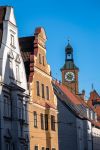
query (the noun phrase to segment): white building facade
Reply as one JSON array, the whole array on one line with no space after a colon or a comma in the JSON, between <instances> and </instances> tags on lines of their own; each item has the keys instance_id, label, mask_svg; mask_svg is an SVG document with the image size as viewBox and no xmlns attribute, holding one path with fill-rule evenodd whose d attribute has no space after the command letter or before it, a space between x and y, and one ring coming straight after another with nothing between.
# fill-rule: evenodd
<instances>
[{"instance_id":1,"label":"white building facade","mask_svg":"<svg viewBox=\"0 0 100 150\"><path fill-rule=\"evenodd\" d=\"M14 15L13 9L14 8L6 6L8 7L0 7L0 150L25 150L29 149L29 139L28 118L28 106L29 98L27 84L25 71L23 61L20 52L19 44L18 39L18 32Z\"/></svg>"}]
</instances>

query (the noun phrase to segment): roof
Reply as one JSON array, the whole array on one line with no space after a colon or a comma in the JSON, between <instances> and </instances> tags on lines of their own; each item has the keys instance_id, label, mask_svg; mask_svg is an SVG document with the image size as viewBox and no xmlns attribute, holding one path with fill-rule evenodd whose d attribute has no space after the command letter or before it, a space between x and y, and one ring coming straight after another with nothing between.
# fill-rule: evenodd
<instances>
[{"instance_id":1,"label":"roof","mask_svg":"<svg viewBox=\"0 0 100 150\"><path fill-rule=\"evenodd\" d=\"M87 112L85 111L86 109L84 108L93 109L91 110L95 112L95 109L90 107L89 106L79 95L76 95L69 90L66 86L61 83L60 83L57 81L53 81L53 84L55 93L59 99L71 108L71 110L73 110L75 115L77 115L77 117L89 120L90 121L92 121L88 118L87 117Z\"/></svg>"},{"instance_id":2,"label":"roof","mask_svg":"<svg viewBox=\"0 0 100 150\"><path fill-rule=\"evenodd\" d=\"M71 45L70 44L69 42L65 49L68 50L74 51L73 50L73 49Z\"/></svg>"},{"instance_id":3,"label":"roof","mask_svg":"<svg viewBox=\"0 0 100 150\"><path fill-rule=\"evenodd\" d=\"M5 17L6 11L6 6L1 6L0 9L0 48L1 46L2 39L3 33L3 21Z\"/></svg>"},{"instance_id":4,"label":"roof","mask_svg":"<svg viewBox=\"0 0 100 150\"><path fill-rule=\"evenodd\" d=\"M31 71L30 60L31 62L30 57L30 56L34 54L34 36L31 36L27 37L23 37L19 38L19 43L22 57L24 62L26 74L27 76L27 82L29 80L29 76ZM33 73L32 74L33 76Z\"/></svg>"},{"instance_id":5,"label":"roof","mask_svg":"<svg viewBox=\"0 0 100 150\"><path fill-rule=\"evenodd\" d=\"M74 95L66 86L62 84L57 82L58 81L53 81L54 90L56 95L65 103L72 109L77 116L77 117L84 118L85 119L86 117L86 113L84 107L88 107L86 103L78 96Z\"/></svg>"}]
</instances>

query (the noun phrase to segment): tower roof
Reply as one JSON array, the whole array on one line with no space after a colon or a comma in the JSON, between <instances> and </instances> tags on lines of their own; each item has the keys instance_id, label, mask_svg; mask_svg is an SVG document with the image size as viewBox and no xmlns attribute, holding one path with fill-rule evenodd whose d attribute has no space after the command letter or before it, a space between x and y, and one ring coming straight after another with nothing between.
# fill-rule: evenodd
<instances>
[{"instance_id":1,"label":"tower roof","mask_svg":"<svg viewBox=\"0 0 100 150\"><path fill-rule=\"evenodd\" d=\"M66 51L70 51L68 50L73 51L73 49L70 43L68 42L67 46L65 48Z\"/></svg>"}]
</instances>

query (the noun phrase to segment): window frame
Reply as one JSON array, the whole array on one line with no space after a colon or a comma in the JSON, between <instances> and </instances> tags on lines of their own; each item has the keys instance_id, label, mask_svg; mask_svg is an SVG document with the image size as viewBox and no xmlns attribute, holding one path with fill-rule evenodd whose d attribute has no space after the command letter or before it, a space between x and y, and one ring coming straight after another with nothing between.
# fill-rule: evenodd
<instances>
[{"instance_id":1,"label":"window frame","mask_svg":"<svg viewBox=\"0 0 100 150\"><path fill-rule=\"evenodd\" d=\"M40 85L39 81L36 81L36 90L37 96L40 96Z\"/></svg>"},{"instance_id":2,"label":"window frame","mask_svg":"<svg viewBox=\"0 0 100 150\"><path fill-rule=\"evenodd\" d=\"M48 114L45 114L45 130L48 130Z\"/></svg>"},{"instance_id":3,"label":"window frame","mask_svg":"<svg viewBox=\"0 0 100 150\"><path fill-rule=\"evenodd\" d=\"M4 96L4 116L8 118L11 118L12 112L12 103L10 97L11 96L5 95Z\"/></svg>"},{"instance_id":4,"label":"window frame","mask_svg":"<svg viewBox=\"0 0 100 150\"><path fill-rule=\"evenodd\" d=\"M34 148L34 150L38 150L38 145L35 145Z\"/></svg>"},{"instance_id":5,"label":"window frame","mask_svg":"<svg viewBox=\"0 0 100 150\"><path fill-rule=\"evenodd\" d=\"M15 46L15 39L13 34L10 34L10 41L11 39L10 44L11 46Z\"/></svg>"},{"instance_id":6,"label":"window frame","mask_svg":"<svg viewBox=\"0 0 100 150\"><path fill-rule=\"evenodd\" d=\"M42 90L42 98L45 98L45 89L44 84L41 84Z\"/></svg>"},{"instance_id":7,"label":"window frame","mask_svg":"<svg viewBox=\"0 0 100 150\"><path fill-rule=\"evenodd\" d=\"M37 112L35 111L33 112L34 116L34 128L35 128L39 127L37 125Z\"/></svg>"},{"instance_id":8,"label":"window frame","mask_svg":"<svg viewBox=\"0 0 100 150\"><path fill-rule=\"evenodd\" d=\"M41 129L44 130L45 126L44 118L44 114L41 113L40 115L41 123Z\"/></svg>"},{"instance_id":9,"label":"window frame","mask_svg":"<svg viewBox=\"0 0 100 150\"><path fill-rule=\"evenodd\" d=\"M49 100L50 99L50 95L49 88L50 87L46 86L46 99Z\"/></svg>"},{"instance_id":10,"label":"window frame","mask_svg":"<svg viewBox=\"0 0 100 150\"><path fill-rule=\"evenodd\" d=\"M56 126L55 125L55 116L53 115L51 115L51 130L54 131L55 131Z\"/></svg>"}]
</instances>

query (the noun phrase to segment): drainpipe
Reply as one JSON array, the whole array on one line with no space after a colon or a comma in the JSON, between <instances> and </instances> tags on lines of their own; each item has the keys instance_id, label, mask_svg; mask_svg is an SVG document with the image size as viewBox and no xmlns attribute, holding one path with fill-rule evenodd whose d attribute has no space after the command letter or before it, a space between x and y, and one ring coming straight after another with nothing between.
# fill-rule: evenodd
<instances>
[{"instance_id":1,"label":"drainpipe","mask_svg":"<svg viewBox=\"0 0 100 150\"><path fill-rule=\"evenodd\" d=\"M93 139L92 128L92 124L91 127L91 133L92 145L92 150L93 150L93 145L94 147L93 143Z\"/></svg>"}]
</instances>

